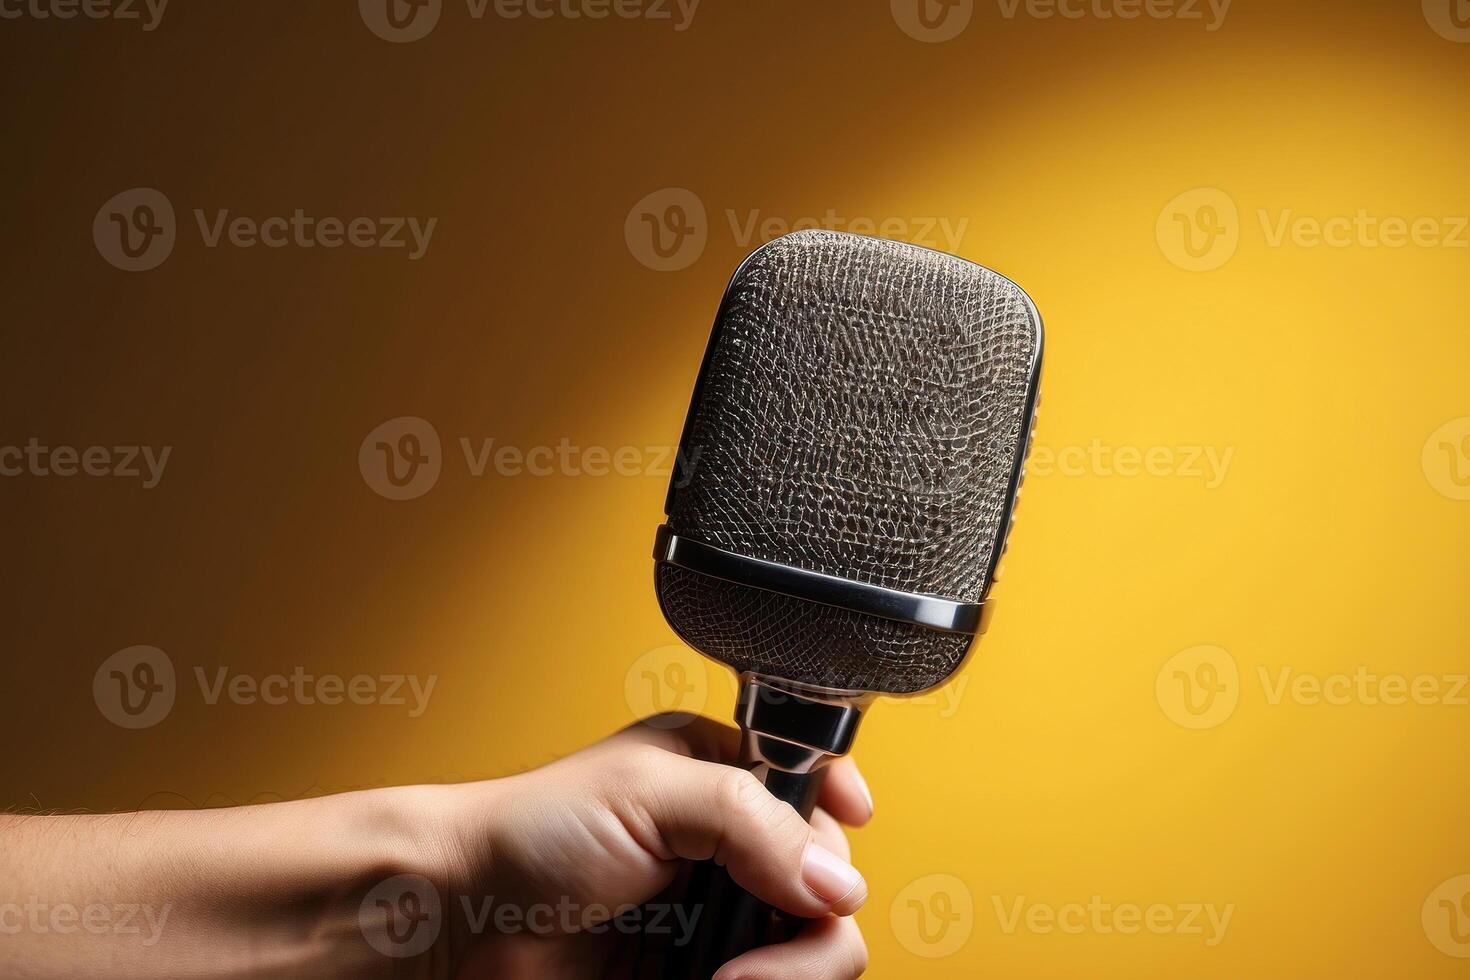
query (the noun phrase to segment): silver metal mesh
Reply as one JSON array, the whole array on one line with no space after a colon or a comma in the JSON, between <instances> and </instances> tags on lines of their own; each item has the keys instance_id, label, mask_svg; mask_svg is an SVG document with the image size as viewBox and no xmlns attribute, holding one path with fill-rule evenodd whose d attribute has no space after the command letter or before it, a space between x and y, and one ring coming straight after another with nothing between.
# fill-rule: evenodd
<instances>
[{"instance_id":1,"label":"silver metal mesh","mask_svg":"<svg viewBox=\"0 0 1470 980\"><path fill-rule=\"evenodd\" d=\"M899 242L813 230L778 238L746 260L727 291L685 434L685 458L694 461L671 496L668 522L675 532L744 555L911 592L978 602L986 585L1021 445L1041 330L1033 306L1014 283L973 263ZM936 685L960 665L971 639L752 590L668 565L655 574L660 601L671 624L692 646L734 667L833 688L909 693Z\"/></svg>"}]
</instances>

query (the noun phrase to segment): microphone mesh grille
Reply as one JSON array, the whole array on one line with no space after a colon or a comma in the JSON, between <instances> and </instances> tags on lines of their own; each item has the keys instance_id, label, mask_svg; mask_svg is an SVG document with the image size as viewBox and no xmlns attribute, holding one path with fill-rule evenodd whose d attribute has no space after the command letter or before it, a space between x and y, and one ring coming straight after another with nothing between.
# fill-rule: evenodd
<instances>
[{"instance_id":1,"label":"microphone mesh grille","mask_svg":"<svg viewBox=\"0 0 1470 980\"><path fill-rule=\"evenodd\" d=\"M1033 308L1019 286L971 262L901 243L823 230L777 238L748 259L728 288L685 433L685 466L671 497L668 522L675 532L740 554L906 591L974 602L982 597L1002 523L1008 519L1009 485L1022 442L1040 329ZM900 693L922 690L944 681L961 663L972 639L815 604L659 565L655 584L669 623L693 646L735 668L832 688Z\"/></svg>"}]
</instances>

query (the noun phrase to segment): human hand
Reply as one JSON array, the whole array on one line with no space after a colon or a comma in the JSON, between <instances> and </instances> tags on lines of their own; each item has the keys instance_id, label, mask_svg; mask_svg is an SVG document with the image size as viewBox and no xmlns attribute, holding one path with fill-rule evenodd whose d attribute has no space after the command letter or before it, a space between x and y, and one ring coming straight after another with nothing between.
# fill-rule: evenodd
<instances>
[{"instance_id":1,"label":"human hand","mask_svg":"<svg viewBox=\"0 0 1470 980\"><path fill-rule=\"evenodd\" d=\"M738 756L739 732L700 717L666 715L638 724L543 768L500 780L466 786L445 831L452 846L448 882L458 900L446 931L457 976L578 978L639 975L634 931L669 930L676 942L690 933L701 910L690 906L638 910L638 923L612 916L652 901L671 884L682 862L715 859L743 889L782 911L809 920L789 942L754 949L720 968L715 980L745 980L797 976L819 980L858 977L866 967L866 948L852 914L867 897L867 885L849 862L850 850L841 825L862 826L872 817L872 798L850 758L833 762L809 825L788 805L772 797L749 772L729 764Z\"/></svg>"}]
</instances>

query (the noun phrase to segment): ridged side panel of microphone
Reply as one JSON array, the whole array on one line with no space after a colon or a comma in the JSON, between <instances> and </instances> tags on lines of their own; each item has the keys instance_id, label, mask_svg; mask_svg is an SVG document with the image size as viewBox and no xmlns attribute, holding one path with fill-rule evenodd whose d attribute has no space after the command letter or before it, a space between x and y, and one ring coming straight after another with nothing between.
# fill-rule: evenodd
<instances>
[{"instance_id":1,"label":"ridged side panel of microphone","mask_svg":"<svg viewBox=\"0 0 1470 980\"><path fill-rule=\"evenodd\" d=\"M813 230L778 238L747 259L728 288L686 429L683 455L689 462L671 496L668 521L674 532L736 553L910 592L968 601L982 599L1002 522L1008 519L1009 486L1022 445L1040 330L1034 309L1018 286L979 265L902 243ZM711 578L676 566L658 565L656 589L669 622L689 644L735 668L835 689L904 693L934 687L959 667L973 638L819 605Z\"/></svg>"}]
</instances>

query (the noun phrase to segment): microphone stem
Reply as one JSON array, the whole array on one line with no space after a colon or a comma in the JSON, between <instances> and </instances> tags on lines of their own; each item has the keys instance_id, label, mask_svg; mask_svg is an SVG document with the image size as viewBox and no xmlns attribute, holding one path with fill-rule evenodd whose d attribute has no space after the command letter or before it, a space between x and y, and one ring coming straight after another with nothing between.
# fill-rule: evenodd
<instances>
[{"instance_id":1,"label":"microphone stem","mask_svg":"<svg viewBox=\"0 0 1470 980\"><path fill-rule=\"evenodd\" d=\"M775 680L744 674L736 716L744 734L741 765L750 770L775 797L791 805L805 819L811 818L824 776L826 762L849 751L868 698L861 695L841 696L799 692ZM721 965L750 949L778 940L772 908L737 886L724 869L707 861L696 869L686 894L701 912L694 934L685 947L672 951L665 976L670 980L708 980Z\"/></svg>"}]
</instances>

